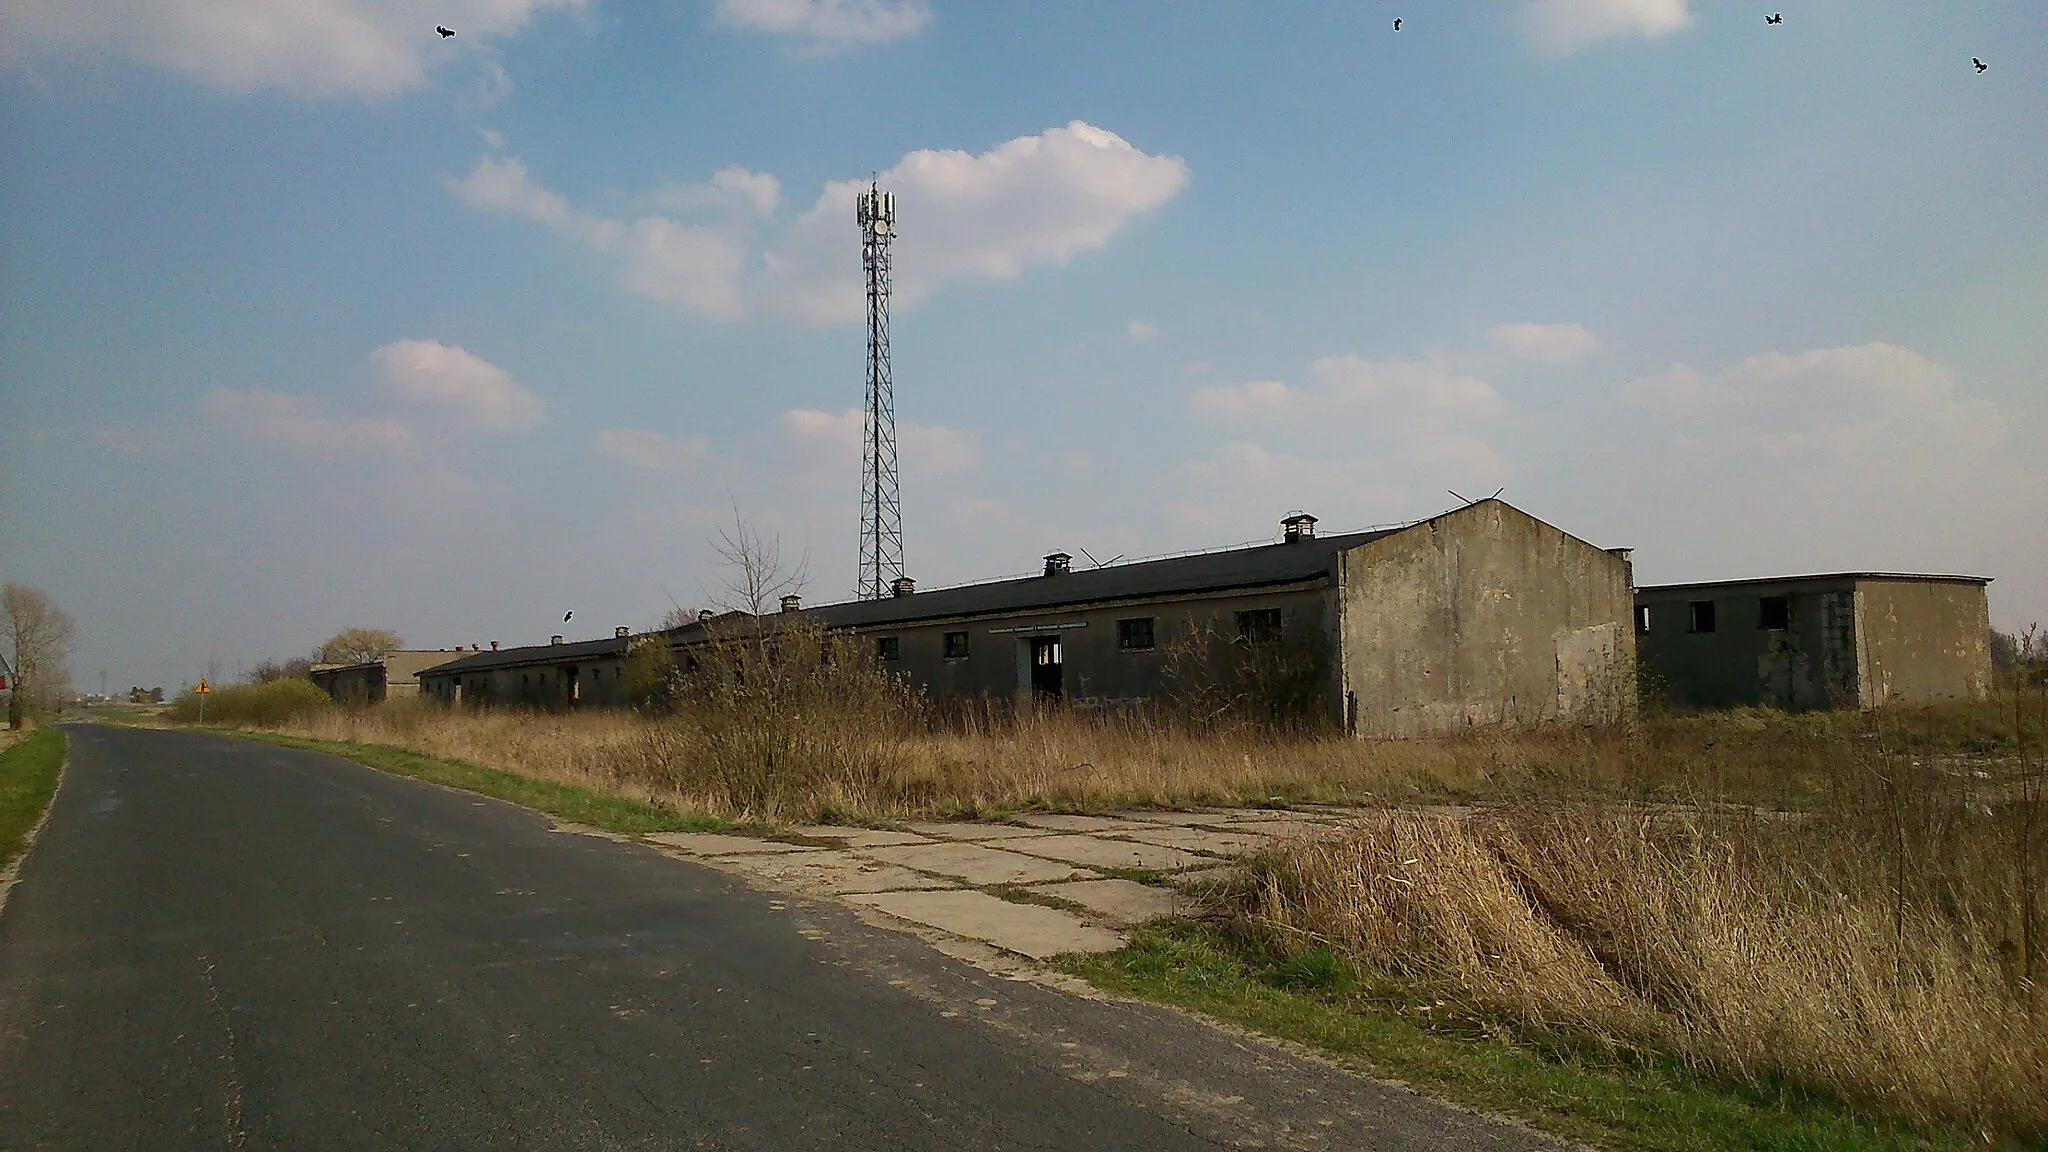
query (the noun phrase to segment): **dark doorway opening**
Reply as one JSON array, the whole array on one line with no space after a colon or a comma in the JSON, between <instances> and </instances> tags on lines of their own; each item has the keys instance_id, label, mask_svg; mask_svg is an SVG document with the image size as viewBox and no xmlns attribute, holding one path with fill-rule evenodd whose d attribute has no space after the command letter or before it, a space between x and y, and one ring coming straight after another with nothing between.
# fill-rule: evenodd
<instances>
[{"instance_id":1,"label":"dark doorway opening","mask_svg":"<svg viewBox=\"0 0 2048 1152\"><path fill-rule=\"evenodd\" d=\"M1063 668L1060 639L1057 635L1031 638L1031 686L1035 695L1057 699L1063 696Z\"/></svg>"}]
</instances>

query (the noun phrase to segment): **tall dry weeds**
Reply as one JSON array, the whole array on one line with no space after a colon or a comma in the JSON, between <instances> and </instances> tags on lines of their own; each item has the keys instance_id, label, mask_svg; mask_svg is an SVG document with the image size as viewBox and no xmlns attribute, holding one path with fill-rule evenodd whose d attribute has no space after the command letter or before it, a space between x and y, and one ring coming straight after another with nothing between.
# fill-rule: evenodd
<instances>
[{"instance_id":1,"label":"tall dry weeds","mask_svg":"<svg viewBox=\"0 0 2048 1152\"><path fill-rule=\"evenodd\" d=\"M1327 947L1361 967L1448 1001L1467 1018L1511 1021L1616 1048L1669 1053L1711 1072L1759 1082L1782 1077L1921 1122L1966 1122L2006 1133L2048 1134L2048 991L2014 959L2028 868L2039 869L2048 843L2029 843L2032 864L2014 866L2011 835L2040 814L2008 801L1961 813L1938 837L1898 840L1893 812L1846 807L1801 818L1768 818L1723 808L1522 807L1465 820L1413 812L1379 811L1345 836L1300 844L1269 859L1239 909L1247 921L1289 948Z\"/></svg>"}]
</instances>

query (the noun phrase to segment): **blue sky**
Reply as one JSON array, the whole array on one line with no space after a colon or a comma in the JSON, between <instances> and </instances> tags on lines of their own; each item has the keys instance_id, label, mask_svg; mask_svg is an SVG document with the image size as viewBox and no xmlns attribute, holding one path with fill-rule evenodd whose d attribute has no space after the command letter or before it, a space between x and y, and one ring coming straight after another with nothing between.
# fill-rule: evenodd
<instances>
[{"instance_id":1,"label":"blue sky","mask_svg":"<svg viewBox=\"0 0 2048 1152\"><path fill-rule=\"evenodd\" d=\"M1043 551L1137 556L1267 538L1294 507L1337 529L1418 518L1491 491L1596 544L1634 546L1641 583L1859 568L1986 573L1999 626L2048 618L2048 10L2031 0L1926 6L1868 0L1495 0L1322 4L971 4L937 0L450 0L446 3L0 0L0 577L47 587L80 619L79 685L173 684L307 649L344 625L392 626L418 646L541 641L554 630L589 636L707 602L719 578L710 541L735 508L808 562L811 601L847 596L856 578L862 341L852 186L877 172L900 199L895 346L908 569L927 586L1030 571Z\"/></svg>"}]
</instances>

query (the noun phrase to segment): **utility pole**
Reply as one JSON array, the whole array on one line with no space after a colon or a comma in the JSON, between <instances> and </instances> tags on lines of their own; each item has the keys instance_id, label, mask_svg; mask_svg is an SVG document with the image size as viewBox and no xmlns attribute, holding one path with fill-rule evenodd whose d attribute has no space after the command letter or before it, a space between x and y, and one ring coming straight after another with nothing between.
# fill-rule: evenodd
<instances>
[{"instance_id":1,"label":"utility pole","mask_svg":"<svg viewBox=\"0 0 2048 1152\"><path fill-rule=\"evenodd\" d=\"M894 580L905 575L898 479L888 303L891 289L890 244L895 232L896 210L893 193L884 193L871 181L870 189L858 195L857 208L866 278L868 328L866 395L863 444L862 526L859 597L874 600L890 595Z\"/></svg>"}]
</instances>

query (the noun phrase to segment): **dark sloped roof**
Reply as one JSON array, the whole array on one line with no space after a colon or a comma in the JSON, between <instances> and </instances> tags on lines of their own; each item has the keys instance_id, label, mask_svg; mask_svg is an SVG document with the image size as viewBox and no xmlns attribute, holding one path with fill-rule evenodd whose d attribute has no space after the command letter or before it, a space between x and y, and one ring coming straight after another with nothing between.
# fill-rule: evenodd
<instances>
[{"instance_id":1,"label":"dark sloped roof","mask_svg":"<svg viewBox=\"0 0 2048 1152\"><path fill-rule=\"evenodd\" d=\"M945 588L899 597L825 605L804 612L831 627L861 627L947 617L993 614L1121 599L1262 587L1311 580L1331 573L1333 555L1402 530L1389 528L1081 570L1050 576L1035 576Z\"/></svg>"},{"instance_id":2,"label":"dark sloped roof","mask_svg":"<svg viewBox=\"0 0 2048 1152\"><path fill-rule=\"evenodd\" d=\"M1967 583L1982 586L1991 583L1993 578L1958 574L1927 574L1859 571L1847 572L1789 575L1744 579L1638 586L1636 594L1673 592L1697 589L1714 589L1794 583L1855 581L1881 581Z\"/></svg>"},{"instance_id":3,"label":"dark sloped roof","mask_svg":"<svg viewBox=\"0 0 2048 1152\"><path fill-rule=\"evenodd\" d=\"M474 652L420 671L418 675L437 675L458 674L468 671L619 656L626 652L627 638L607 637L600 639L571 643L536 645L507 649Z\"/></svg>"}]
</instances>

